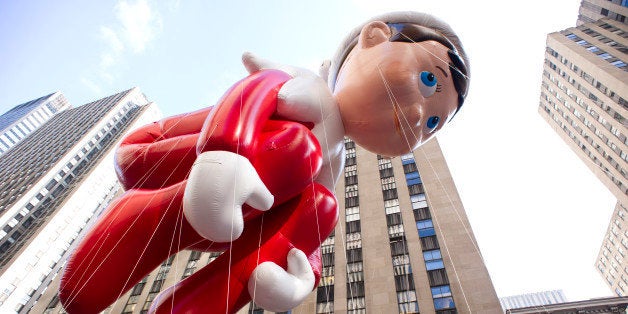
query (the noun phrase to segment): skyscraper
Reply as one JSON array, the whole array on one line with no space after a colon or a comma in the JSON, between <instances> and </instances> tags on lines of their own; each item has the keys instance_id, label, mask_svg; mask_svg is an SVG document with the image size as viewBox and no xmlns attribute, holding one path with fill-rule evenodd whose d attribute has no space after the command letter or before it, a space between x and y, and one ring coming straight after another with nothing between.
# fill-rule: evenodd
<instances>
[{"instance_id":1,"label":"skyscraper","mask_svg":"<svg viewBox=\"0 0 628 314\"><path fill-rule=\"evenodd\" d=\"M392 159L371 154L347 139L344 175L336 189L341 215L335 231L322 245L323 272L319 286L304 303L294 309L291 313L419 313L503 313L446 163L437 140L432 140L412 154ZM170 258L110 307L108 313L146 313L151 302L160 291L193 273L215 258L216 254L185 251ZM54 290L59 281L55 281L33 309L35 312L58 313L61 308ZM263 313L264 311L251 304L241 312Z\"/></svg>"},{"instance_id":2,"label":"skyscraper","mask_svg":"<svg viewBox=\"0 0 628 314\"><path fill-rule=\"evenodd\" d=\"M64 96L60 92L56 92L31 101L18 105L0 116L0 155L21 141L27 136L33 132L56 114L61 111L71 108L70 104Z\"/></svg>"},{"instance_id":3,"label":"skyscraper","mask_svg":"<svg viewBox=\"0 0 628 314\"><path fill-rule=\"evenodd\" d=\"M580 26L548 34L543 73L539 113L617 199L616 209L595 265L610 287L620 296L628 294L628 229L624 222L628 200L628 133L627 129L628 105L628 23L625 19L628 9L626 1L583 1L578 22ZM612 17L595 20L600 15Z\"/></svg>"},{"instance_id":4,"label":"skyscraper","mask_svg":"<svg viewBox=\"0 0 628 314\"><path fill-rule=\"evenodd\" d=\"M92 222L119 190L119 186L113 167L113 149L124 134L132 128L153 121L159 117L159 111L136 87L79 107L63 111L50 118L27 138L0 157L0 175L3 179L0 183L0 282L0 312L26 312L52 280L63 263L63 257L86 225Z\"/></svg>"},{"instance_id":5,"label":"skyscraper","mask_svg":"<svg viewBox=\"0 0 628 314\"><path fill-rule=\"evenodd\" d=\"M628 0L609 0L605 1L587 0L583 0L580 7L577 24L578 26L585 23L595 22L600 19L607 18L623 23L628 23L626 16L628 16Z\"/></svg>"}]
</instances>

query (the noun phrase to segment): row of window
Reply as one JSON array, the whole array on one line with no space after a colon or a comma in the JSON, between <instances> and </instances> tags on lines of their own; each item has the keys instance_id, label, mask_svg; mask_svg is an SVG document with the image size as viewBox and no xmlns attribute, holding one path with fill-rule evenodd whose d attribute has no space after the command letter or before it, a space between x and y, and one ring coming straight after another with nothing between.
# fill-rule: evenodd
<instances>
[{"instance_id":1,"label":"row of window","mask_svg":"<svg viewBox=\"0 0 628 314\"><path fill-rule=\"evenodd\" d=\"M618 58L605 51L583 39L572 33L569 33L566 37L571 40L575 42L579 45L584 47L588 51L594 54L600 58L610 63L616 67L622 69L626 70L627 64Z\"/></svg>"},{"instance_id":2,"label":"row of window","mask_svg":"<svg viewBox=\"0 0 628 314\"><path fill-rule=\"evenodd\" d=\"M581 142L577 135L581 135L581 132L576 130L572 131L568 126L577 127L571 119L563 116L567 123L563 123L560 119L560 115L554 115L545 105L544 109L550 116L577 145L579 147L583 150L594 164L598 166L617 187L624 193L628 193L628 187L620 179L615 177L608 167L603 163L600 160L593 151L588 149L586 145ZM597 152L604 155L608 160L608 155L597 145L596 150ZM626 177L626 172L622 169L620 172L622 176ZM585 140L589 137L585 134Z\"/></svg>"},{"instance_id":3,"label":"row of window","mask_svg":"<svg viewBox=\"0 0 628 314\"><path fill-rule=\"evenodd\" d=\"M544 81L542 84L543 88L557 100L563 104L564 108L558 106L548 95L545 91L541 90L541 98L546 101L564 118L573 126L576 131L580 134L593 146L599 148L598 150L620 173L623 169L615 160L618 156L628 162L628 155L614 141L623 139L623 143L628 141L624 135L620 133L618 128L609 123L591 107L581 102L579 97L574 94L552 75L548 72L544 70L544 75L557 85L561 90L574 99L588 112L588 115L584 115L570 104L565 97L562 96ZM594 143L593 138L589 137L581 125L572 119L566 112L572 113L582 124L599 138L606 146L603 150L598 143ZM602 131L604 128L598 128L589 120L592 116L599 122L609 131L615 136L611 138L607 137L607 133ZM611 150L617 154L611 156L606 152Z\"/></svg>"},{"instance_id":4,"label":"row of window","mask_svg":"<svg viewBox=\"0 0 628 314\"><path fill-rule=\"evenodd\" d=\"M23 139L52 117L55 113L45 106L42 106L34 111L26 117L9 129L5 130L5 132L0 135L0 153L3 153Z\"/></svg>"},{"instance_id":5,"label":"row of window","mask_svg":"<svg viewBox=\"0 0 628 314\"><path fill-rule=\"evenodd\" d=\"M417 230L421 244L423 257L428 276L430 283L434 307L438 313L443 313L451 311L455 311L455 304L451 292L435 230L434 225L429 209L422 185L422 183L412 152L401 157L412 204Z\"/></svg>"},{"instance_id":6,"label":"row of window","mask_svg":"<svg viewBox=\"0 0 628 314\"><path fill-rule=\"evenodd\" d=\"M68 192L76 182L76 178L80 177L87 169L93 158L100 155L103 148L107 148L114 137L119 135L119 131L135 111L131 110L132 106L130 103L122 108L103 129L96 134L48 183L45 187L41 189L21 211L10 220L3 228L0 232L0 239L7 237L0 245L0 254L4 255L16 250L15 242L19 240L30 230L32 231L31 225L41 217L47 214L54 209L53 204L60 198ZM17 224L23 220L22 224Z\"/></svg>"},{"instance_id":7,"label":"row of window","mask_svg":"<svg viewBox=\"0 0 628 314\"><path fill-rule=\"evenodd\" d=\"M39 224L45 220L41 219L54 210L68 195L73 186L86 172L90 163L87 159L96 158L100 155L102 147L107 147L111 142L103 137L97 145L90 142L88 147L83 149L43 188L5 225L0 233L0 253L5 263L18 251L30 234L36 231L35 225ZM50 283L46 274L50 274L71 244L90 218L85 218L82 224L76 225L77 229L73 238L58 240L52 239L49 241L63 241L62 245L66 249L55 256L52 256L53 264L47 268L40 266L36 267L43 273L40 285L46 286ZM115 120L121 128L130 117L118 116ZM30 298L27 298L20 306L27 303ZM33 266L38 262L34 259ZM31 289L33 293L37 288ZM117 128L111 132L117 132ZM118 190L116 186L114 192Z\"/></svg>"},{"instance_id":8,"label":"row of window","mask_svg":"<svg viewBox=\"0 0 628 314\"><path fill-rule=\"evenodd\" d=\"M381 187L384 200L384 208L388 229L389 241L393 266L393 271L398 302L399 313L419 313L418 303L416 299L416 291L413 276L412 268L410 262L408 244L405 236L404 229L399 203L397 196L397 190L391 160L378 155L378 164L380 172Z\"/></svg>"}]
</instances>

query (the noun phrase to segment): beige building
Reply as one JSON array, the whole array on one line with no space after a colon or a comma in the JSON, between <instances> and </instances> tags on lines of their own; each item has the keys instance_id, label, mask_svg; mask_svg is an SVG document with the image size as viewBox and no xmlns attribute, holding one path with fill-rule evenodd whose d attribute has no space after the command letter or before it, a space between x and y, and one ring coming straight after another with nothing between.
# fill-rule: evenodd
<instances>
[{"instance_id":1,"label":"beige building","mask_svg":"<svg viewBox=\"0 0 628 314\"><path fill-rule=\"evenodd\" d=\"M628 0L583 0L580 7L577 24L578 25L586 23L594 22L600 19L607 18L623 23L628 23L626 16L628 16Z\"/></svg>"},{"instance_id":2,"label":"beige building","mask_svg":"<svg viewBox=\"0 0 628 314\"><path fill-rule=\"evenodd\" d=\"M627 129L628 105L628 24L624 17L628 12L627 1L583 1L578 22L579 26L548 35L543 72L539 113L609 190L617 199L617 205L595 265L614 292L620 296L628 295L628 260L625 256L628 251L628 229L624 222L628 200L628 133ZM598 19L600 13L607 18L585 23L581 22Z\"/></svg>"},{"instance_id":3,"label":"beige building","mask_svg":"<svg viewBox=\"0 0 628 314\"><path fill-rule=\"evenodd\" d=\"M347 141L344 179L340 180L336 192L341 209L341 216L334 232L322 245L323 273L320 285L302 305L294 309L292 313L457 313L503 313L465 212L437 140L432 140L412 154L393 159L379 157ZM185 251L168 260L133 289L121 297L107 312L112 313L146 313L153 298L164 288L170 286L208 263L214 257L207 253ZM58 279L33 309L33 313L61 313L61 308L55 296ZM247 307L240 312L265 313L260 309Z\"/></svg>"}]
</instances>

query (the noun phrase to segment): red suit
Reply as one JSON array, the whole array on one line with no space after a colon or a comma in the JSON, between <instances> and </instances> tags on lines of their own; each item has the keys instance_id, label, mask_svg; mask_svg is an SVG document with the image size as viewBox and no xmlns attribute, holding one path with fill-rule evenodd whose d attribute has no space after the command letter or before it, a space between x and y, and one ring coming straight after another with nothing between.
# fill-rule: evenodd
<instances>
[{"instance_id":1,"label":"red suit","mask_svg":"<svg viewBox=\"0 0 628 314\"><path fill-rule=\"evenodd\" d=\"M235 312L252 300L246 286L257 264L270 261L286 269L286 255L294 247L305 253L314 273L316 287L321 273L320 244L333 230L338 216L336 200L332 193L321 185L314 182L322 163L319 144L308 128L301 123L276 120L271 117L275 113L277 92L290 77L282 71L265 70L253 74L233 86L215 107L164 119L136 130L125 138L116 152L116 166L119 178L127 192L114 201L73 253L64 270L59 293L62 304L69 313L94 313L102 311L173 254L184 249L208 251L225 251L219 258L160 294L150 310L159 313L178 313ZM199 154L209 151L228 151L247 157L274 198L273 208L266 214L244 205L244 230L241 236L231 243L212 242L200 236L183 215L182 202L189 172Z\"/></svg>"}]
</instances>

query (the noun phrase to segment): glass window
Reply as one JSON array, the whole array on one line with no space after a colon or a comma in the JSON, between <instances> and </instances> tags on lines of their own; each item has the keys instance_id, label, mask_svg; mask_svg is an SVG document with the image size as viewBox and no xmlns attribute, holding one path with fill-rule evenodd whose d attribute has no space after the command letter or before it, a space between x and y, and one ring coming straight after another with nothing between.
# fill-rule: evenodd
<instances>
[{"instance_id":1,"label":"glass window","mask_svg":"<svg viewBox=\"0 0 628 314\"><path fill-rule=\"evenodd\" d=\"M455 308L455 305L452 297L446 297L444 298L435 298L434 301L434 305L436 310L446 309Z\"/></svg>"},{"instance_id":2,"label":"glass window","mask_svg":"<svg viewBox=\"0 0 628 314\"><path fill-rule=\"evenodd\" d=\"M433 224L431 219L429 219L425 220L417 221L417 228L420 229L433 228Z\"/></svg>"},{"instance_id":3,"label":"glass window","mask_svg":"<svg viewBox=\"0 0 628 314\"><path fill-rule=\"evenodd\" d=\"M437 250L432 250L423 252L424 260L427 261L431 260L440 259L442 258L440 250L436 249Z\"/></svg>"},{"instance_id":4,"label":"glass window","mask_svg":"<svg viewBox=\"0 0 628 314\"><path fill-rule=\"evenodd\" d=\"M442 259L438 259L438 260L427 261L425 262L426 266L426 270L431 271L429 270L442 269L444 268L444 265Z\"/></svg>"},{"instance_id":5,"label":"glass window","mask_svg":"<svg viewBox=\"0 0 628 314\"><path fill-rule=\"evenodd\" d=\"M433 298L438 298L447 297L451 296L451 292L450 287L449 285L442 285L444 286L440 286L432 287L431 289Z\"/></svg>"},{"instance_id":6,"label":"glass window","mask_svg":"<svg viewBox=\"0 0 628 314\"><path fill-rule=\"evenodd\" d=\"M418 231L419 235L421 238L424 237L434 236L435 235L435 231L434 228L428 228L426 229L422 229Z\"/></svg>"}]
</instances>

